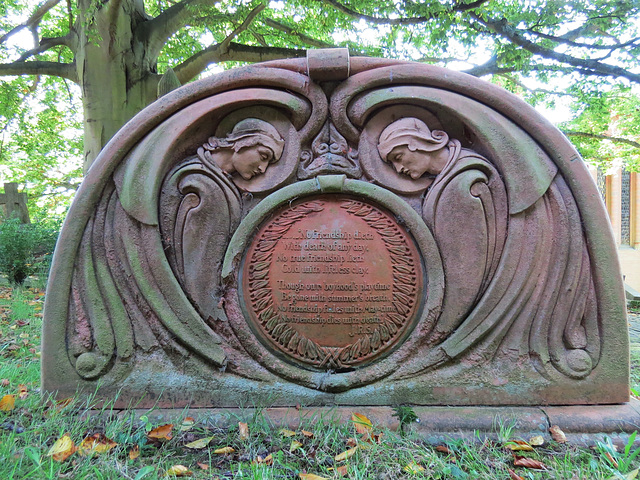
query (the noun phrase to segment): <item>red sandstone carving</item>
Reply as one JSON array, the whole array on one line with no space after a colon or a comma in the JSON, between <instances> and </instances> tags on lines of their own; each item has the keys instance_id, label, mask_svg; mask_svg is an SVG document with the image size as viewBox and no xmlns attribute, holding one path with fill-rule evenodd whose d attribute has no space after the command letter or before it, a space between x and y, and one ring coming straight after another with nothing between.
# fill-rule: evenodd
<instances>
[{"instance_id":1,"label":"red sandstone carving","mask_svg":"<svg viewBox=\"0 0 640 480\"><path fill-rule=\"evenodd\" d=\"M250 394L260 401L359 404L548 404L625 402L628 397L628 365L618 363L628 349L621 283L605 212L588 174L570 143L521 100L477 79L430 66L373 59L348 59L343 51L335 55L336 64L312 53L309 66L302 60L282 61L221 74L170 93L148 108L112 140L89 173L70 212L55 257L47 298L43 344L43 387L67 396L80 387L110 395L121 388L123 401L163 392L174 405L234 405ZM291 293L303 273L277 271L292 229L321 231L332 220L354 229L356 224L375 239L376 253L353 264L364 270L342 274L356 285L388 285L377 322L368 324L362 311L379 300L361 301L339 319L354 318L368 329L348 329L345 322L324 328L303 311L290 322L280 293ZM338 280L343 262L308 261L309 272L333 264L314 285L347 284ZM309 309L336 303L307 300ZM336 314L322 313L319 321L335 320Z\"/></svg>"}]
</instances>

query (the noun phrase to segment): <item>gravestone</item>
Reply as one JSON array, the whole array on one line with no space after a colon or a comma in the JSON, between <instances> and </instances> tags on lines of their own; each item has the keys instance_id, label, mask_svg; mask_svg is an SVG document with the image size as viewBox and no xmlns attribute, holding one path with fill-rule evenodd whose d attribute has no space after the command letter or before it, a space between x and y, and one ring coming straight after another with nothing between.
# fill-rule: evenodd
<instances>
[{"instance_id":1,"label":"gravestone","mask_svg":"<svg viewBox=\"0 0 640 480\"><path fill-rule=\"evenodd\" d=\"M261 405L548 405L611 404L629 402L628 339L623 288L614 243L601 199L582 160L567 139L521 99L477 78L429 65L370 58L349 58L344 50L310 51L308 58L265 63L224 72L172 91L141 112L112 139L89 171L65 222L54 258L46 299L42 358L44 390L66 397L81 389L104 398L118 398L117 405L160 406L232 407L249 403Z\"/></svg>"},{"instance_id":2,"label":"gravestone","mask_svg":"<svg viewBox=\"0 0 640 480\"><path fill-rule=\"evenodd\" d=\"M4 193L0 193L0 206L4 207L2 212L5 218L10 218L14 216L18 217L22 223L30 223L27 205L27 196L25 192L18 192L18 183L4 183Z\"/></svg>"}]
</instances>

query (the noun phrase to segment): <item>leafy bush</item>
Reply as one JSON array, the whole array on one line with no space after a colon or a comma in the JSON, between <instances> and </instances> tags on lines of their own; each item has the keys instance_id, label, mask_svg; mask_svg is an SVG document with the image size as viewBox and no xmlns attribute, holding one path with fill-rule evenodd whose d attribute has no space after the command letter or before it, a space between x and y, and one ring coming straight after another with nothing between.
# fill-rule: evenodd
<instances>
[{"instance_id":1,"label":"leafy bush","mask_svg":"<svg viewBox=\"0 0 640 480\"><path fill-rule=\"evenodd\" d=\"M6 275L10 283L18 285L23 283L29 275L37 274L42 276L48 273L52 255L58 235L59 227L56 223L42 221L30 224L22 224L18 218L13 217L5 220L0 225L0 274Z\"/></svg>"}]
</instances>

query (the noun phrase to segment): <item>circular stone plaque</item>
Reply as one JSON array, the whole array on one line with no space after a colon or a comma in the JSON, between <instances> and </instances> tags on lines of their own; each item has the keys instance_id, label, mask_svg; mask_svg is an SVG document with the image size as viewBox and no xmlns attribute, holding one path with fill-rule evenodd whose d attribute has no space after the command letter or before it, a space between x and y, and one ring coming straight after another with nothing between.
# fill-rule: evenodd
<instances>
[{"instance_id":1,"label":"circular stone plaque","mask_svg":"<svg viewBox=\"0 0 640 480\"><path fill-rule=\"evenodd\" d=\"M364 365L389 353L404 340L417 321L422 305L424 274L420 256L411 237L386 210L366 200L345 195L328 194L295 201L278 210L260 227L247 251L242 269L241 295L252 330L269 349L289 361L318 369L344 369Z\"/></svg>"}]
</instances>

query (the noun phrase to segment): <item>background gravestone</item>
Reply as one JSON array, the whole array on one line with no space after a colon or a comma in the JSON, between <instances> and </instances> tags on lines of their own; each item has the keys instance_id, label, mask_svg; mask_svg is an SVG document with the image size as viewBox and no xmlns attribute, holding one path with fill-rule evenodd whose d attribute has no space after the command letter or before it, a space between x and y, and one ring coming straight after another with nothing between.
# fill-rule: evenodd
<instances>
[{"instance_id":1,"label":"background gravestone","mask_svg":"<svg viewBox=\"0 0 640 480\"><path fill-rule=\"evenodd\" d=\"M623 403L629 401L628 340L622 284L614 244L602 202L584 165L568 140L519 98L473 77L422 64L348 57L344 50L309 52L309 59L267 63L222 73L170 92L138 115L106 146L81 187L59 239L47 293L43 343L43 388L67 397L79 387L104 397L118 395L118 405L140 400L139 406L161 405L230 406L251 402L274 405L522 405Z\"/></svg>"},{"instance_id":2,"label":"background gravestone","mask_svg":"<svg viewBox=\"0 0 640 480\"><path fill-rule=\"evenodd\" d=\"M30 223L27 205L27 195L23 192L18 192L18 183L4 183L4 193L0 193L0 204L3 208L3 213L6 218L10 218L13 216L17 216L22 223Z\"/></svg>"}]
</instances>

